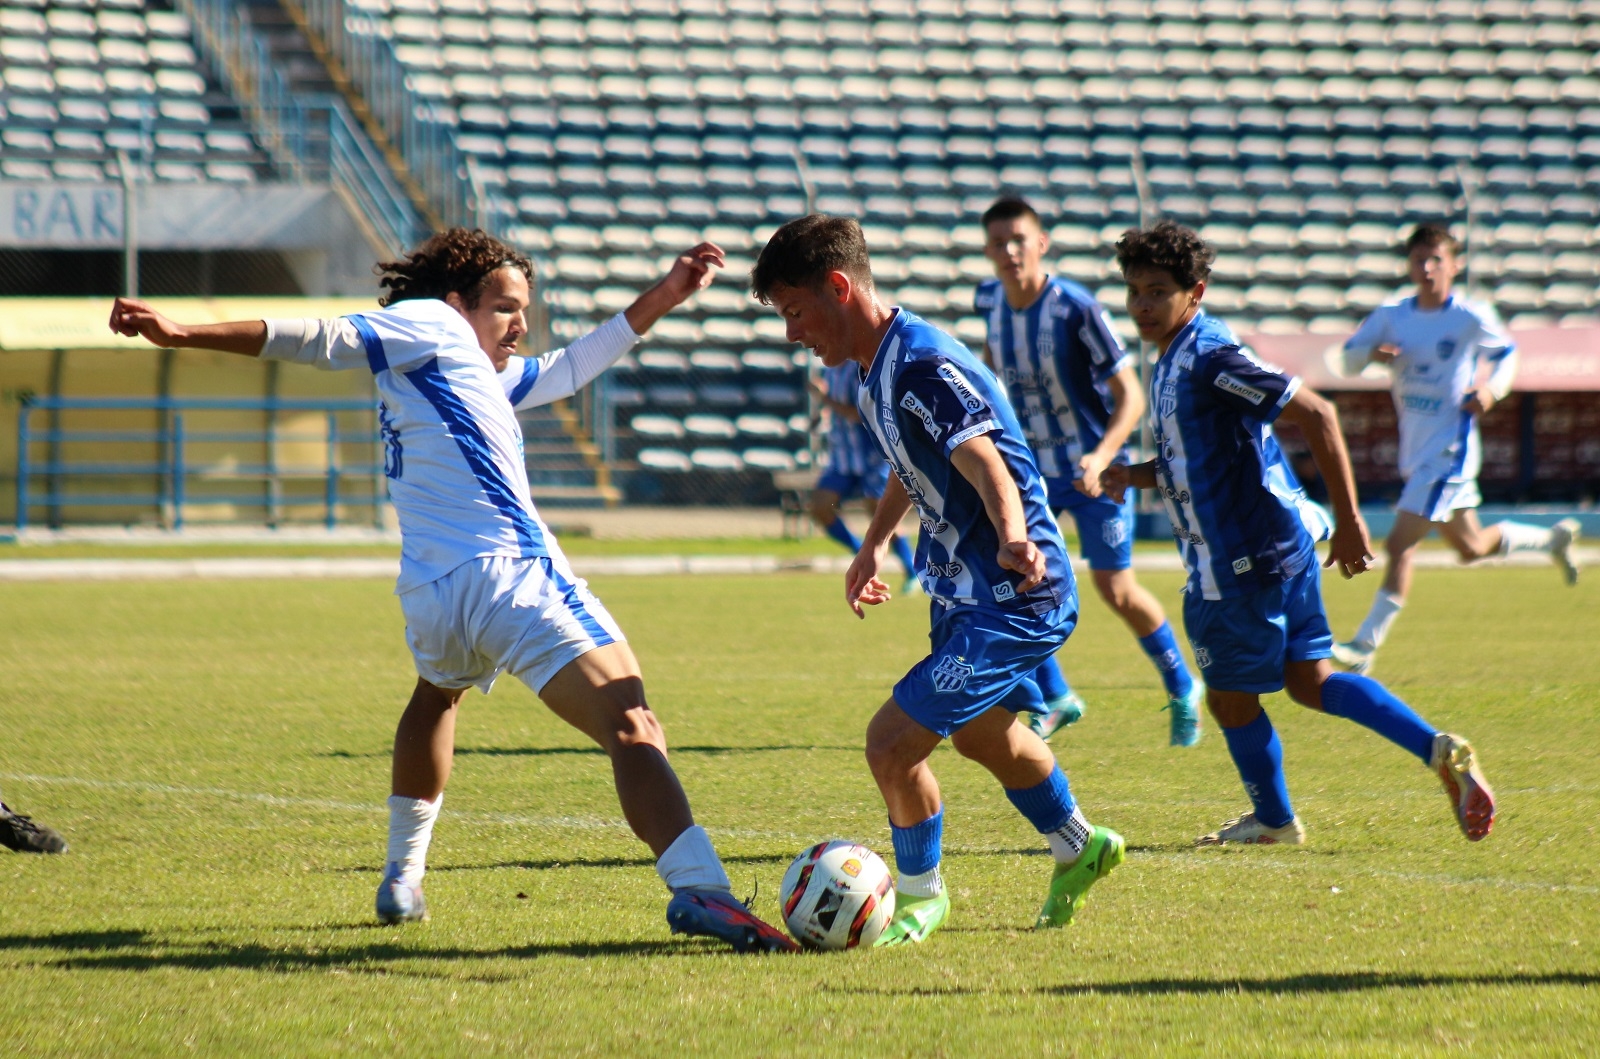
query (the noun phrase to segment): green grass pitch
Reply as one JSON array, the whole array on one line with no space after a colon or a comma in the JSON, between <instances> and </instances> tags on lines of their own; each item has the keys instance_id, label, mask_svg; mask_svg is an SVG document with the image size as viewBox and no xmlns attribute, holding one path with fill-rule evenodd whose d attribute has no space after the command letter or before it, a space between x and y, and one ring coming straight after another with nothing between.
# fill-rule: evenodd
<instances>
[{"instance_id":1,"label":"green grass pitch","mask_svg":"<svg viewBox=\"0 0 1600 1059\"><path fill-rule=\"evenodd\" d=\"M1567 591L1550 570L1424 571L1376 673L1432 721L1472 738L1502 799L1503 817L1489 840L1470 846L1458 833L1434 778L1401 751L1351 724L1270 699L1310 844L1302 849L1192 850L1189 842L1247 805L1214 726L1196 751L1168 750L1157 679L1127 632L1092 598L1063 657L1090 713L1054 744L1090 817L1127 835L1130 856L1067 931L1029 931L1050 871L1043 845L987 776L945 748L933 760L948 802L946 871L956 905L948 928L916 950L746 959L669 935L649 853L620 826L606 761L511 680L464 703L456 767L430 858L430 924L380 929L370 910L383 848L390 736L413 679L397 604L380 581L7 584L0 588L0 787L12 803L65 831L73 847L65 857L0 856L0 1051L24 1055L321 1054L868 1055L1593 1055L1600 1051L1600 597L1594 584ZM594 585L630 634L698 816L717 840L741 894L759 885L758 911L773 918L782 870L806 843L838 835L891 851L884 812L859 750L866 719L925 645L926 606L897 600L858 623L845 611L838 577L602 579ZM1326 586L1337 630L1349 632L1377 585L1372 577ZM1175 611L1177 577L1145 577Z\"/></svg>"}]
</instances>

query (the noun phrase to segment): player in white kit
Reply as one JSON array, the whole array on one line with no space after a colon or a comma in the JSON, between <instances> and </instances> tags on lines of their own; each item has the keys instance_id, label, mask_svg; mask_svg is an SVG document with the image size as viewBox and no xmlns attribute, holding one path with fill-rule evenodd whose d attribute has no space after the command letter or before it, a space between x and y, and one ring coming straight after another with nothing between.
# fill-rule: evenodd
<instances>
[{"instance_id":1,"label":"player in white kit","mask_svg":"<svg viewBox=\"0 0 1600 1059\"><path fill-rule=\"evenodd\" d=\"M1410 592L1415 548L1435 527L1465 562L1520 552L1548 553L1570 585L1579 577L1571 552L1580 526L1570 518L1548 528L1507 520L1482 528L1475 512L1481 500L1477 479L1482 459L1477 419L1510 393L1517 366L1517 349L1492 309L1452 295L1452 285L1460 269L1458 244L1442 225L1419 225L1404 244L1416 293L1373 310L1345 346L1345 369L1353 376L1370 362L1391 365L1400 437L1400 471L1405 480L1392 529L1386 541L1387 569L1368 615L1351 640L1333 645L1334 661L1357 673L1368 670ZM1481 367L1488 365L1487 379L1480 383Z\"/></svg>"},{"instance_id":2,"label":"player in white kit","mask_svg":"<svg viewBox=\"0 0 1600 1059\"><path fill-rule=\"evenodd\" d=\"M258 320L195 326L174 324L137 299L117 299L110 326L121 335L142 335L158 346L210 349L334 369L371 370L378 388L386 475L403 534L398 588L419 680L395 734L387 864L376 902L379 918L388 924L427 917L421 886L428 844L451 766L457 705L471 686L486 692L503 671L525 682L557 714L607 750L623 812L636 835L653 849L661 877L673 894L667 915L672 931L721 937L740 950L793 950L796 945L733 898L725 871L668 762L664 733L646 701L639 666L617 625L569 565L531 501L516 410L569 396L612 364L661 316L709 283L724 253L706 242L679 256L666 277L618 315L567 347L532 359L515 356L530 298L531 262L481 231L454 229L438 234L403 260L382 264L383 309L330 320Z\"/></svg>"}]
</instances>

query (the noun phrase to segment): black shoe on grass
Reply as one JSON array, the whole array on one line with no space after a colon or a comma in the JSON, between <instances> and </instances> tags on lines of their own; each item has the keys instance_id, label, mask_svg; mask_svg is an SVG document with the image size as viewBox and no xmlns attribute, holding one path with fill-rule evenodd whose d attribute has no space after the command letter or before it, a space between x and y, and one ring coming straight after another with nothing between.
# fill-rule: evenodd
<instances>
[{"instance_id":1,"label":"black shoe on grass","mask_svg":"<svg viewBox=\"0 0 1600 1059\"><path fill-rule=\"evenodd\" d=\"M67 851L67 844L63 837L52 828L35 823L30 817L14 813L5 803L0 803L0 844L14 851L41 853L61 853Z\"/></svg>"}]
</instances>

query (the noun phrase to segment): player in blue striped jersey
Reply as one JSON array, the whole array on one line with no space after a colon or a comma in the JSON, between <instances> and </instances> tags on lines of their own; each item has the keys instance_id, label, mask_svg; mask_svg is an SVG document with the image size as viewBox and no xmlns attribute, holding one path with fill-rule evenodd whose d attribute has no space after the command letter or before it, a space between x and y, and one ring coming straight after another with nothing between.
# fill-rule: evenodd
<instances>
[{"instance_id":1,"label":"player in blue striped jersey","mask_svg":"<svg viewBox=\"0 0 1600 1059\"><path fill-rule=\"evenodd\" d=\"M383 308L332 320L255 320L196 326L177 325L134 298L116 300L111 329L164 346L208 349L338 370L370 371L379 392L386 472L403 537L397 590L419 679L395 734L387 866L375 902L380 921L395 923L427 917L421 884L427 849L451 767L458 705L472 686L486 692L504 671L523 681L559 716L600 744L610 756L618 797L628 823L657 856L657 871L672 893L666 916L673 931L718 936L742 951L797 948L733 897L725 872L667 759L664 735L645 699L638 663L617 625L571 568L532 504L515 408L567 397L623 355L658 318L709 283L723 252L707 242L679 256L666 277L605 325L563 349L525 360L514 354L525 327L533 267L527 258L482 232L455 229L438 234L401 260L382 264Z\"/></svg>"},{"instance_id":2,"label":"player in blue striped jersey","mask_svg":"<svg viewBox=\"0 0 1600 1059\"><path fill-rule=\"evenodd\" d=\"M1129 486L1154 489L1162 495L1189 575L1183 606L1186 631L1207 685L1207 703L1221 730L1254 808L1199 840L1200 844L1303 842L1305 831L1291 806L1282 767L1282 747L1259 696L1284 689L1302 705L1360 723L1419 757L1443 782L1459 826L1470 841L1486 837L1495 820L1494 798L1466 741L1432 727L1380 684L1363 675L1334 672L1329 661L1332 639L1323 605L1314 539L1305 524L1304 497L1269 429L1280 418L1301 428L1327 487L1335 519L1326 562L1347 578L1365 571L1372 556L1336 411L1330 403L1240 346L1227 327L1203 312L1200 304L1214 254L1193 231L1166 220L1147 230L1129 230L1117 244L1118 261L1125 275L1129 312L1141 335L1162 351L1149 383L1149 420L1156 452L1154 460L1131 467L1117 464L1101 474L1104 487L1119 497Z\"/></svg>"},{"instance_id":3,"label":"player in blue striped jersey","mask_svg":"<svg viewBox=\"0 0 1600 1059\"><path fill-rule=\"evenodd\" d=\"M829 415L827 464L811 494L811 517L828 535L854 553L860 550L860 542L844 521L840 511L842 501L861 498L870 518L883 494L890 467L862 424L855 402L861 379L860 369L853 362L822 370L819 394ZM896 533L891 545L905 572L904 594L916 589L914 557L906 540Z\"/></svg>"},{"instance_id":4,"label":"player in blue striped jersey","mask_svg":"<svg viewBox=\"0 0 1600 1059\"><path fill-rule=\"evenodd\" d=\"M867 727L867 759L888 808L899 875L895 916L878 944L921 942L943 923L950 908L940 870L943 818L940 791L926 760L944 738L999 779L1011 801L1045 838L1058 863L1036 927L1064 926L1081 907L1089 887L1123 859L1123 840L1111 830L1089 826L1048 746L1015 716L1045 705L1031 674L1060 648L1076 623L1077 599L1071 566L1031 452L996 378L960 342L901 308L885 306L877 297L862 231L854 220L813 214L782 226L763 249L752 273L752 294L779 311L790 339L809 347L826 367L854 363L865 373L856 402L860 416L895 471L846 579L846 600L854 612L889 600L888 587L877 575L893 530L914 506L922 521L916 567L931 602L931 652L901 680Z\"/></svg>"},{"instance_id":5,"label":"player in blue striped jersey","mask_svg":"<svg viewBox=\"0 0 1600 1059\"><path fill-rule=\"evenodd\" d=\"M1135 364L1092 294L1080 285L1046 273L1043 260L1050 244L1038 214L1022 199L1002 198L982 214L986 254L998 276L978 286L974 310L986 321L988 359L1005 386L1048 486L1050 504L1057 515L1070 511L1078 527L1081 551L1100 597L1124 620L1160 674L1168 697L1170 744L1191 747L1200 740L1199 707L1203 692L1188 669L1160 602L1138 582L1132 568L1134 510L1131 494L1119 503L1103 495L1098 475L1113 462L1128 462L1127 441L1144 410ZM1057 660L1052 657L1035 676L1051 708L1034 722L1044 738L1082 717L1083 701L1071 691Z\"/></svg>"}]
</instances>

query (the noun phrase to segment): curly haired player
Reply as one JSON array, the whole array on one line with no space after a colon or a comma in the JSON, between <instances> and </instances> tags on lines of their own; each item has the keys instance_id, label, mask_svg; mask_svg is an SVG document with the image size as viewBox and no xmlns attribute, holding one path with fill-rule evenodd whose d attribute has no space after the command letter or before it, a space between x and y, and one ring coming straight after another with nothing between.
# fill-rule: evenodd
<instances>
[{"instance_id":1,"label":"curly haired player","mask_svg":"<svg viewBox=\"0 0 1600 1059\"><path fill-rule=\"evenodd\" d=\"M705 242L679 255L666 276L624 311L567 347L531 359L514 356L523 334L533 272L529 260L479 230L452 229L435 236L402 260L381 264L384 308L331 320L258 320L195 326L174 324L137 299L117 299L109 321L114 332L142 336L159 346L210 349L335 369L369 369L378 387L386 473L403 535L401 570L397 587L419 679L395 735L387 865L375 904L379 918L388 924L427 916L421 885L427 849L451 766L457 707L470 686L487 692L497 676L507 671L533 689L552 711L607 750L624 816L656 856L658 873L673 893L666 915L673 932L717 936L741 951L794 949L795 945L733 898L725 871L667 759L665 737L645 698L639 665L614 620L573 571L531 502L516 410L568 397L615 362L663 315L709 283L724 257L720 248Z\"/></svg>"}]
</instances>

